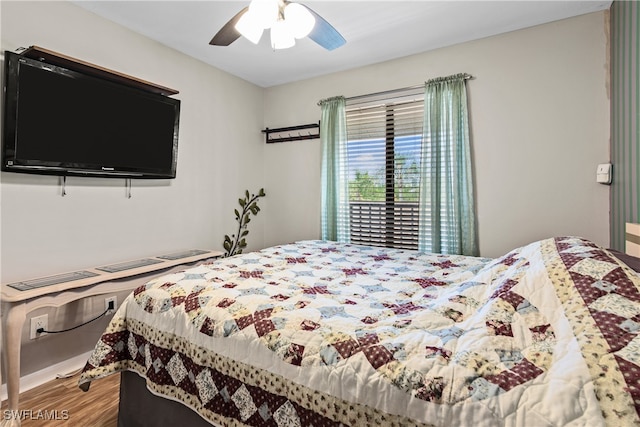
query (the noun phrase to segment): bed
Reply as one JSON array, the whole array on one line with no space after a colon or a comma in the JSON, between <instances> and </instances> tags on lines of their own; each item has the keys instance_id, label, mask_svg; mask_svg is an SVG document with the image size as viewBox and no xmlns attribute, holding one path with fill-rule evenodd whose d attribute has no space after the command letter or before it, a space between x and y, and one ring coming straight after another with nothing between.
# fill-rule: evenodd
<instances>
[{"instance_id":1,"label":"bed","mask_svg":"<svg viewBox=\"0 0 640 427\"><path fill-rule=\"evenodd\" d=\"M300 426L497 426L625 426L640 425L640 277L611 251L578 237L561 237L534 242L495 259L430 254L321 241L303 241L231 257L157 278L136 289L120 306L81 373L79 385L85 391L94 379L121 372L119 426L203 425Z\"/></svg>"}]
</instances>

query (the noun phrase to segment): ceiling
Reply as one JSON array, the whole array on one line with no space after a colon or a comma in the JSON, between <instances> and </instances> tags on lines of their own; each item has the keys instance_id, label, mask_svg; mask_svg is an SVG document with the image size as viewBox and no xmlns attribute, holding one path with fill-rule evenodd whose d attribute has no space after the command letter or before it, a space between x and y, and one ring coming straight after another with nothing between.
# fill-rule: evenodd
<instances>
[{"instance_id":1,"label":"ceiling","mask_svg":"<svg viewBox=\"0 0 640 427\"><path fill-rule=\"evenodd\" d=\"M250 1L97 1L77 0L77 5L177 50L262 87L268 87L371 64L566 18L608 9L612 1L582 0L556 1L429 1L367 1L363 0L335 1L301 0L335 27L348 42L334 51L327 51L309 39L298 40L293 48L275 51L271 49L267 31L257 46L242 37L227 47L211 46L207 43L222 26Z\"/></svg>"}]
</instances>

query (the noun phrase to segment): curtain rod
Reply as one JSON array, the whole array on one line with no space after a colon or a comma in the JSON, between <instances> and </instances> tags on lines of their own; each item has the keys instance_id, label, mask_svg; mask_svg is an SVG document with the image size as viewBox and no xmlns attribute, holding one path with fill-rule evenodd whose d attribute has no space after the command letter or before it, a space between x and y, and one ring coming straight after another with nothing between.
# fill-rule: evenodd
<instances>
[{"instance_id":1,"label":"curtain rod","mask_svg":"<svg viewBox=\"0 0 640 427\"><path fill-rule=\"evenodd\" d=\"M413 90L421 88L424 88L425 83L422 84L410 86L402 88L389 90L368 94L349 97L345 97L345 101L350 101L359 99L363 98L376 96L385 95L398 92ZM464 79L467 80L475 78L471 75L464 73Z\"/></svg>"},{"instance_id":2,"label":"curtain rod","mask_svg":"<svg viewBox=\"0 0 640 427\"><path fill-rule=\"evenodd\" d=\"M350 101L359 99L364 98L390 94L405 91L413 90L417 89L424 88L424 82L423 84L406 87L402 88L383 91L373 93L369 94L355 96L349 97L345 97L345 101Z\"/></svg>"}]
</instances>

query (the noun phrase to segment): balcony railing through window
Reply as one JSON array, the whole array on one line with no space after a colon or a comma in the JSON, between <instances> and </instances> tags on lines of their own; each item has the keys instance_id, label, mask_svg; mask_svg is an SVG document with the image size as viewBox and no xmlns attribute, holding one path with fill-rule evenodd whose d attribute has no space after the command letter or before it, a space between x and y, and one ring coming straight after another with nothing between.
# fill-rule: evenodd
<instances>
[{"instance_id":1,"label":"balcony railing through window","mask_svg":"<svg viewBox=\"0 0 640 427\"><path fill-rule=\"evenodd\" d=\"M349 202L350 213L351 243L375 246L381 246L417 250L418 246L419 208L418 202L398 202L388 205L384 202L364 201ZM392 209L393 217L393 222L388 221L388 209Z\"/></svg>"}]
</instances>

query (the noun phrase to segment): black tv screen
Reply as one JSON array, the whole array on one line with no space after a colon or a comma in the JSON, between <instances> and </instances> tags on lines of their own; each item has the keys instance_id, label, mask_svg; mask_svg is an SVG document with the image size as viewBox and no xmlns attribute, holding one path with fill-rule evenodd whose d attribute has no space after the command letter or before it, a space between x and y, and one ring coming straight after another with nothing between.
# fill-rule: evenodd
<instances>
[{"instance_id":1,"label":"black tv screen","mask_svg":"<svg viewBox=\"0 0 640 427\"><path fill-rule=\"evenodd\" d=\"M180 101L164 95L147 91L9 52L5 52L5 112L2 169L6 171L63 175L120 177L129 178L175 178L176 172Z\"/></svg>"}]
</instances>

